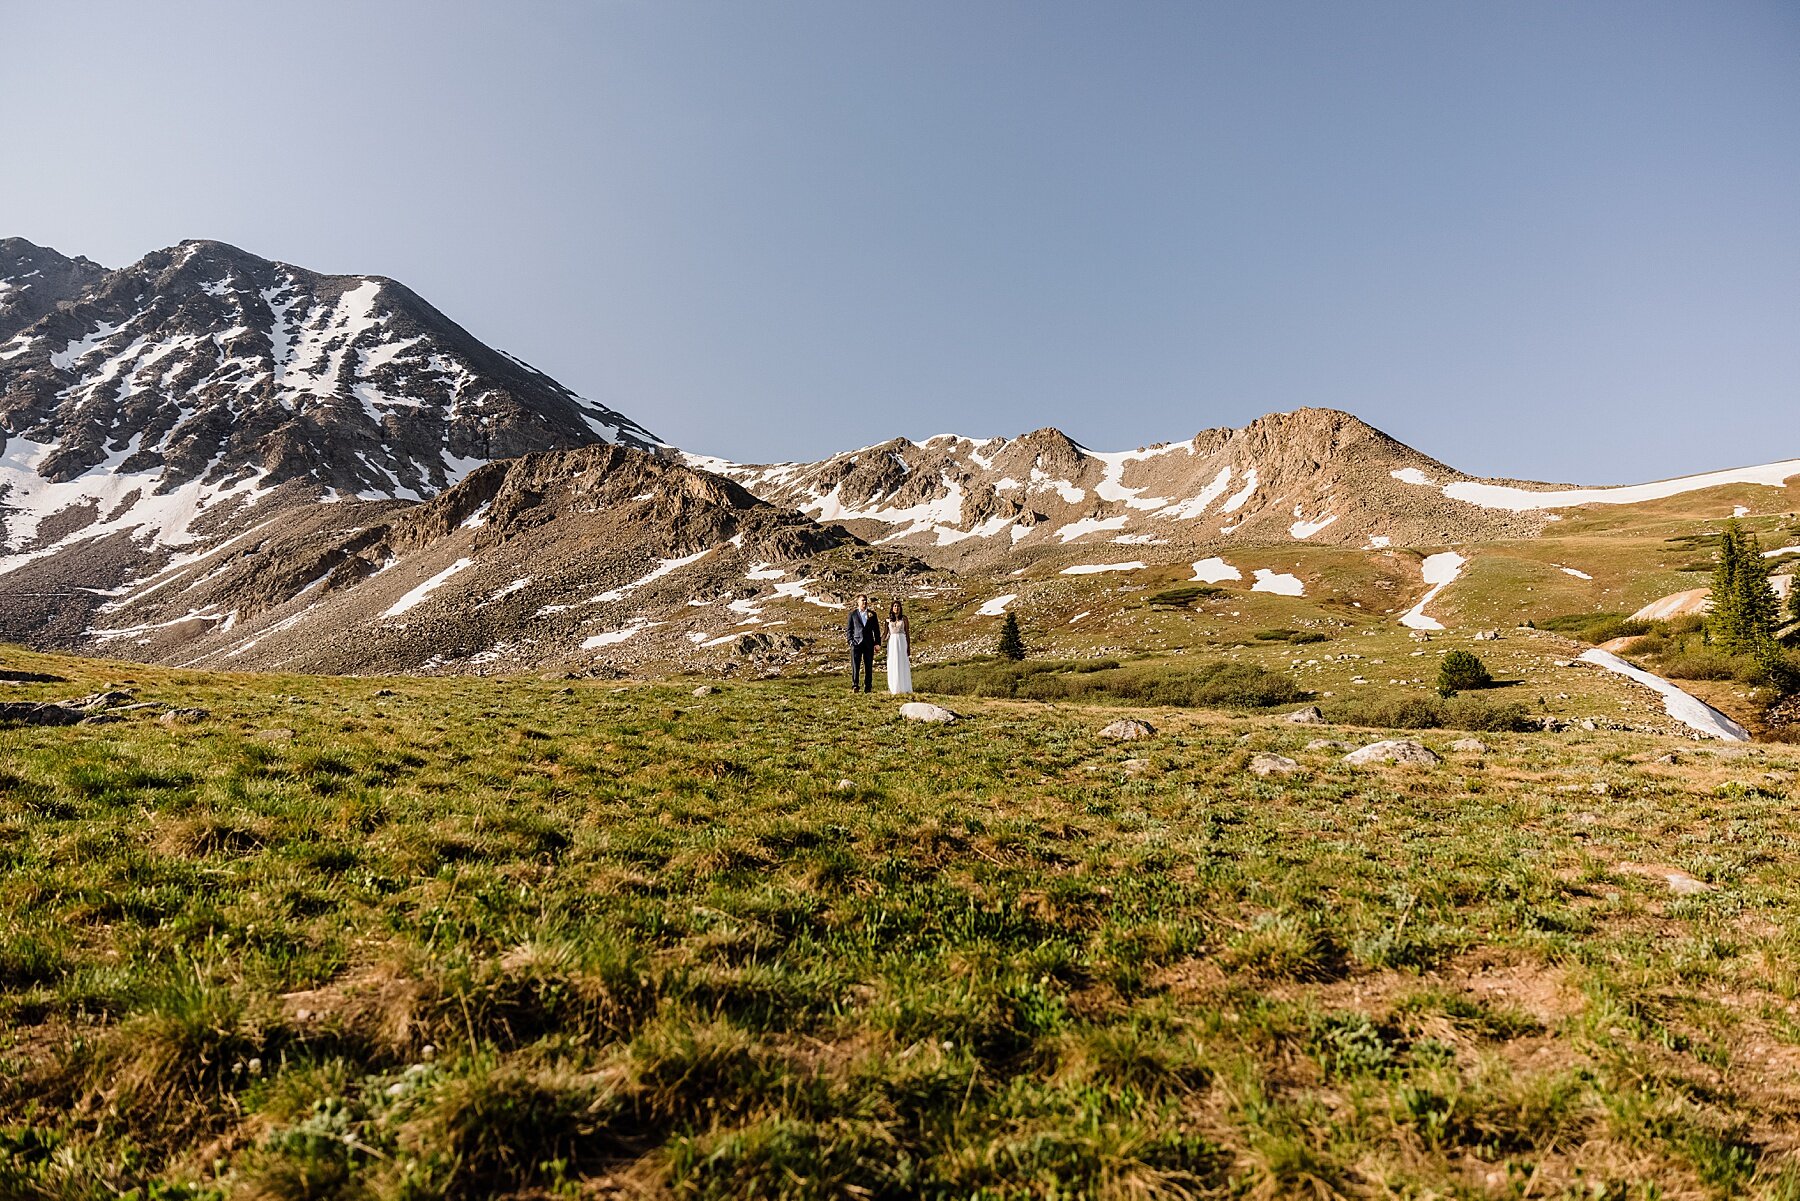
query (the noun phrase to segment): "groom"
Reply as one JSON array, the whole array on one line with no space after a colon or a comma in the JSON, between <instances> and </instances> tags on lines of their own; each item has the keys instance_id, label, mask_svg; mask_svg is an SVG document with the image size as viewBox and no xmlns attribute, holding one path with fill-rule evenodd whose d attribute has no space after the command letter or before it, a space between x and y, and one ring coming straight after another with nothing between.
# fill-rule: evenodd
<instances>
[{"instance_id":1,"label":"groom","mask_svg":"<svg viewBox=\"0 0 1800 1201\"><path fill-rule=\"evenodd\" d=\"M859 594L856 599L856 606L848 615L846 633L852 656L853 691L873 692L874 657L881 641L881 628L877 614L870 608L868 594Z\"/></svg>"}]
</instances>

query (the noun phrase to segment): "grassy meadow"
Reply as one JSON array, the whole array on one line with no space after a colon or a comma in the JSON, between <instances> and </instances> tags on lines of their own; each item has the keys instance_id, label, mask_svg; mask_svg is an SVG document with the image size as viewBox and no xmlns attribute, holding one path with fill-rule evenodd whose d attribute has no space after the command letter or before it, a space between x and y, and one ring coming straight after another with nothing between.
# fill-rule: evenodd
<instances>
[{"instance_id":1,"label":"grassy meadow","mask_svg":"<svg viewBox=\"0 0 1800 1201\"><path fill-rule=\"evenodd\" d=\"M1361 746L1381 731L1287 725L1271 711L1161 708L1147 702L940 697L967 718L948 728L903 723L888 697L851 697L841 679L698 684L216 676L4 650L0 667L61 677L10 689L32 700L118 687L209 715L171 728L141 709L112 724L0 729L0 1198L1091 1197L1800 1197L1800 818L1792 805L1800 747L1723 747L1621 732L1482 733L1488 751L1451 751L1452 730L1416 733L1445 758L1438 768L1350 768L1320 738ZM1154 740L1113 745L1095 732L1123 714L1156 724ZM1247 647L1273 669L1318 658L1332 646ZM1290 755L1298 771L1264 778L1246 769L1256 753Z\"/></svg>"}]
</instances>

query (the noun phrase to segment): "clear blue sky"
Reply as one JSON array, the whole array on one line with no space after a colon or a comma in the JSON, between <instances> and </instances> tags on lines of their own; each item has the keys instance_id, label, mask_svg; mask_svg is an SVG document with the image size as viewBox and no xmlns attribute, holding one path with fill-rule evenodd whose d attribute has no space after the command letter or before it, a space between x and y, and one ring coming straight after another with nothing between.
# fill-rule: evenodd
<instances>
[{"instance_id":1,"label":"clear blue sky","mask_svg":"<svg viewBox=\"0 0 1800 1201\"><path fill-rule=\"evenodd\" d=\"M1098 448L1126 448L1309 403L1341 407L1468 471L1582 482L1616 482L1800 455L1800 7L1788 0L1597 3L807 2L378 3L0 3L5 143L0 230L117 266L186 237L212 237L319 270L396 276L472 330L688 448L748 460L817 456L899 434L1011 434L1051 424Z\"/></svg>"}]
</instances>

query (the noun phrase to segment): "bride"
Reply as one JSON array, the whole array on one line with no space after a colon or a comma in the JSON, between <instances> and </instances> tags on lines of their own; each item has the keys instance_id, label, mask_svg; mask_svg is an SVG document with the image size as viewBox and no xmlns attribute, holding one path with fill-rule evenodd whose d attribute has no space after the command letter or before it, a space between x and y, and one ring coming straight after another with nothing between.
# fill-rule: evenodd
<instances>
[{"instance_id":1,"label":"bride","mask_svg":"<svg viewBox=\"0 0 1800 1201\"><path fill-rule=\"evenodd\" d=\"M888 692L895 694L909 694L913 691L909 652L909 625L900 600L896 598L891 602L889 616L887 667Z\"/></svg>"}]
</instances>

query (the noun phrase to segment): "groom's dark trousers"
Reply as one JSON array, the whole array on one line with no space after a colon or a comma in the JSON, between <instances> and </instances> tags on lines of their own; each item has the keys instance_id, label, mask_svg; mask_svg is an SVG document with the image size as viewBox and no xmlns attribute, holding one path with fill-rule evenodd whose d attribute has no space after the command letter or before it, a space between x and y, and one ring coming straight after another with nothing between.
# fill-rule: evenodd
<instances>
[{"instance_id":1,"label":"groom's dark trousers","mask_svg":"<svg viewBox=\"0 0 1800 1201\"><path fill-rule=\"evenodd\" d=\"M880 641L880 626L878 616L872 611L865 613L853 608L848 615L846 633L852 656L853 691L873 691L874 679L874 655Z\"/></svg>"},{"instance_id":2,"label":"groom's dark trousers","mask_svg":"<svg viewBox=\"0 0 1800 1201\"><path fill-rule=\"evenodd\" d=\"M873 691L875 645L871 640L852 646L853 691Z\"/></svg>"}]
</instances>

